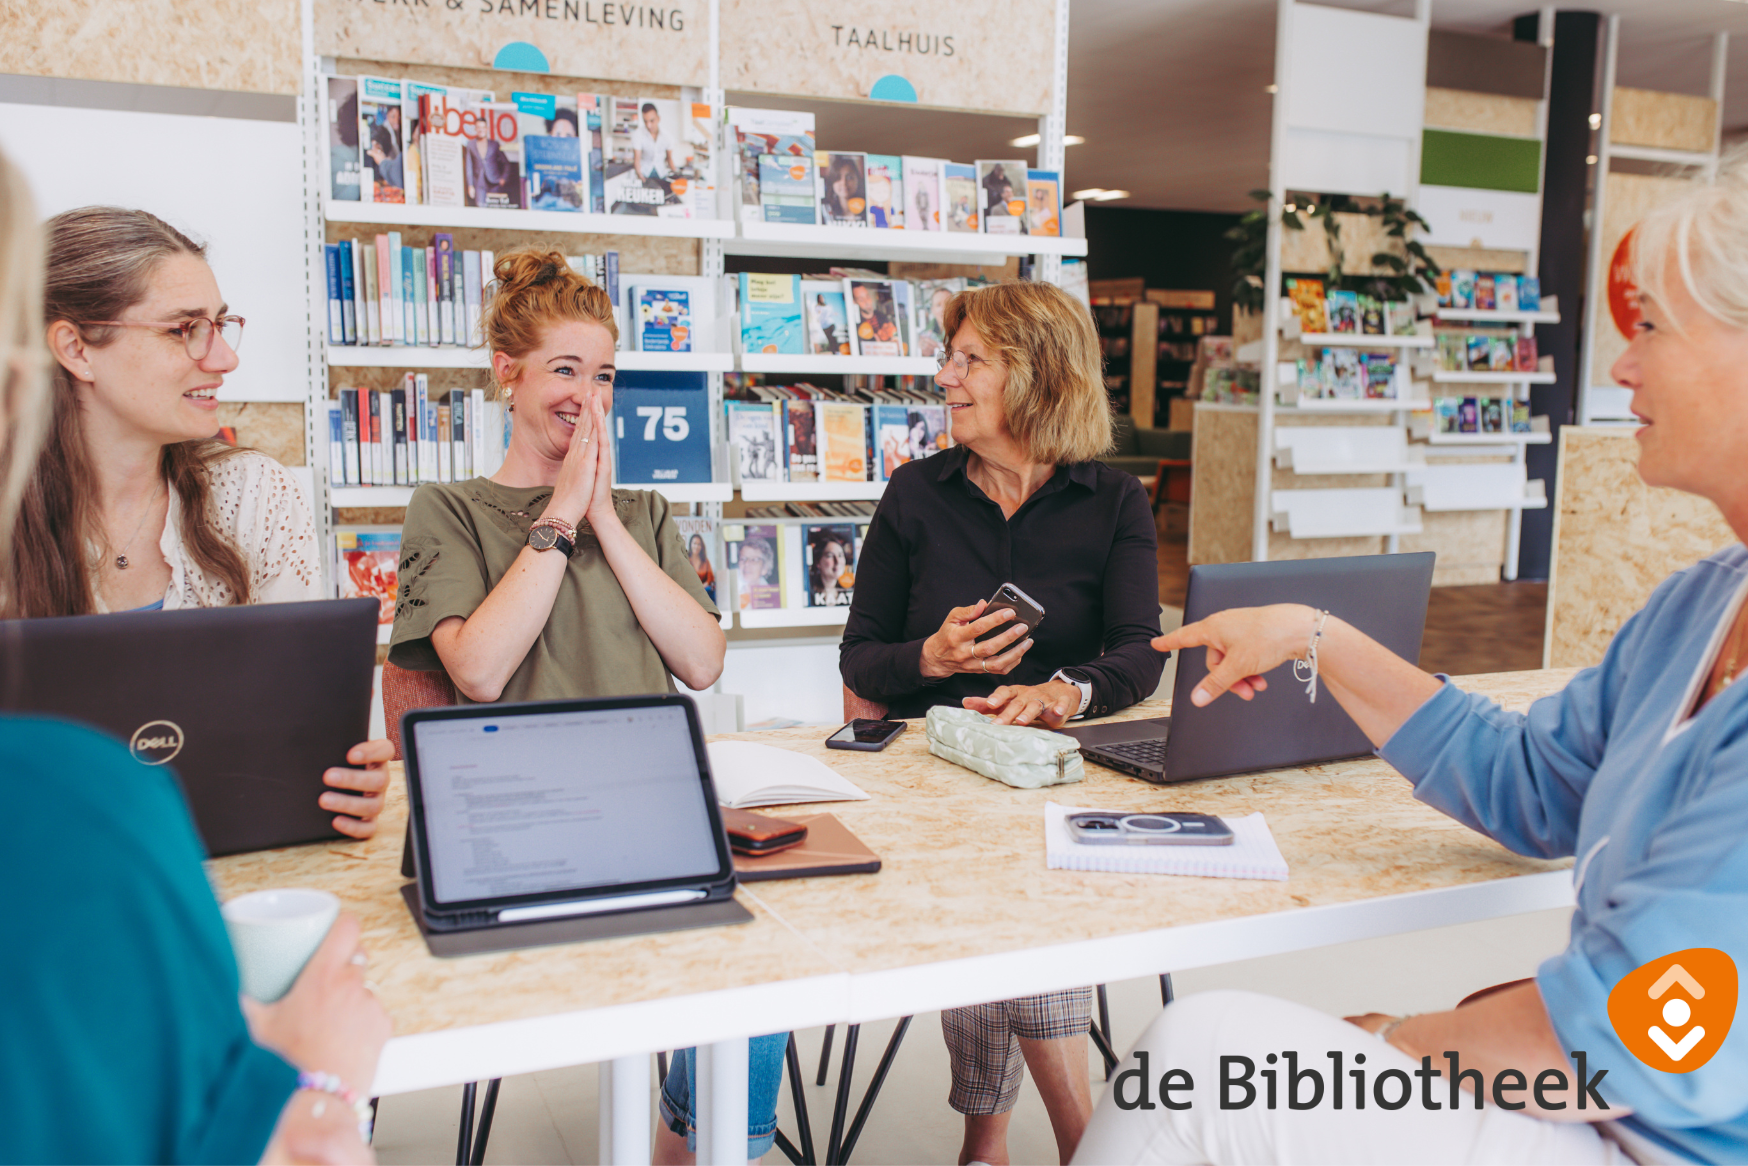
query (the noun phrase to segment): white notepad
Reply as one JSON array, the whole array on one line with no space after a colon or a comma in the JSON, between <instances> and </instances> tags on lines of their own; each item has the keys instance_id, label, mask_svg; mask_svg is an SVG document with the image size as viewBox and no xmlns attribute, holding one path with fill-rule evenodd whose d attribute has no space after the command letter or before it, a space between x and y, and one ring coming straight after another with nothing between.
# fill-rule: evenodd
<instances>
[{"instance_id":1,"label":"white notepad","mask_svg":"<svg viewBox=\"0 0 1748 1166\"><path fill-rule=\"evenodd\" d=\"M1070 834L1065 820L1070 813L1110 811L1091 808L1068 807L1049 801L1044 812L1048 868L1114 873L1157 874L1273 880L1287 880L1288 868L1260 811L1243 817L1220 819L1235 833L1231 845L1105 845L1076 842Z\"/></svg>"},{"instance_id":2,"label":"white notepad","mask_svg":"<svg viewBox=\"0 0 1748 1166\"><path fill-rule=\"evenodd\" d=\"M744 741L719 741L706 744L719 803L737 810L760 806L869 799L869 795L814 757L796 751Z\"/></svg>"}]
</instances>

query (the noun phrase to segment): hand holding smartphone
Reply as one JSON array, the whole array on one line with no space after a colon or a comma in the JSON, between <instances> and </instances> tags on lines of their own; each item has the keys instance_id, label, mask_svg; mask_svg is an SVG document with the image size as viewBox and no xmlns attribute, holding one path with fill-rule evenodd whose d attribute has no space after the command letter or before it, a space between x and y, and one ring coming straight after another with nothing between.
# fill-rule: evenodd
<instances>
[{"instance_id":1,"label":"hand holding smartphone","mask_svg":"<svg viewBox=\"0 0 1748 1166\"><path fill-rule=\"evenodd\" d=\"M1028 629L1028 634L1034 633L1046 614L1043 608L1027 594L1012 583L1003 583L989 599L981 618L999 610L1006 610L1014 612L1014 618L976 637L975 642L981 643L1001 635L1013 628L1016 623L1024 623Z\"/></svg>"}]
</instances>

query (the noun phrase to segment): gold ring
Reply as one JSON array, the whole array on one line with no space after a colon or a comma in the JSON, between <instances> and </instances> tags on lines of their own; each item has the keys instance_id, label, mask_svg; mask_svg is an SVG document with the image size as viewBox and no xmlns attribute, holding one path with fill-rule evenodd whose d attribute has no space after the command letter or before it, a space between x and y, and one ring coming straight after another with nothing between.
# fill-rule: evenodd
<instances>
[{"instance_id":1,"label":"gold ring","mask_svg":"<svg viewBox=\"0 0 1748 1166\"><path fill-rule=\"evenodd\" d=\"M987 659L983 658L980 658L980 664L984 673L988 674Z\"/></svg>"}]
</instances>

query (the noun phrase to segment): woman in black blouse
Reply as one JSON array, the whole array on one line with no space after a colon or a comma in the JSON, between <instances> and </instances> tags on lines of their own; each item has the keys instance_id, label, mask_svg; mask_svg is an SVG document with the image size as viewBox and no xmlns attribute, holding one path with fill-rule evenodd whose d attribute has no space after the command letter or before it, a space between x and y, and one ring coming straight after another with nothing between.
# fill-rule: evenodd
<instances>
[{"instance_id":1,"label":"woman in black blouse","mask_svg":"<svg viewBox=\"0 0 1748 1166\"><path fill-rule=\"evenodd\" d=\"M1153 694L1165 659L1148 646L1158 629L1156 538L1150 506L1138 479L1092 460L1112 445L1112 425L1094 324L1086 308L1053 285L1021 281L962 292L947 307L941 372L955 448L896 468L865 539L840 656L842 679L857 696L887 704L892 717L919 717L935 704L962 705L1008 723L1054 727L1077 715L1106 715ZM1006 1162L1005 1133L1020 1083L1022 1055L1044 1100L1064 1162L1071 1156L1091 1112L1086 1043L1092 990L1081 989L945 1011L942 1024L954 1065L950 1105L966 1116L961 1161ZM1011 581L1046 612L1036 628L1015 624L1006 610L984 615L987 597ZM981 644L975 638L993 627L1003 631Z\"/></svg>"}]
</instances>

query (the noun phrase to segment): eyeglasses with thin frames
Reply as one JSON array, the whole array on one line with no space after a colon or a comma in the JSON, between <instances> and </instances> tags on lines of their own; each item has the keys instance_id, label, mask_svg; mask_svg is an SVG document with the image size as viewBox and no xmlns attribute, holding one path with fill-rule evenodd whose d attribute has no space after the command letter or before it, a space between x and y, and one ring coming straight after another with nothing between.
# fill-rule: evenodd
<instances>
[{"instance_id":1,"label":"eyeglasses with thin frames","mask_svg":"<svg viewBox=\"0 0 1748 1166\"><path fill-rule=\"evenodd\" d=\"M192 317L181 320L161 321L91 321L91 325L163 328L169 334L181 335L188 355L197 362L206 359L212 349L215 337L222 336L226 344L234 351L239 348L245 322L245 318L234 315L217 317Z\"/></svg>"},{"instance_id":2,"label":"eyeglasses with thin frames","mask_svg":"<svg viewBox=\"0 0 1748 1166\"><path fill-rule=\"evenodd\" d=\"M989 366L996 363L988 358L968 354L962 351L942 350L936 354L937 374L944 373L950 366L959 380L966 379L972 369L981 366Z\"/></svg>"}]
</instances>

